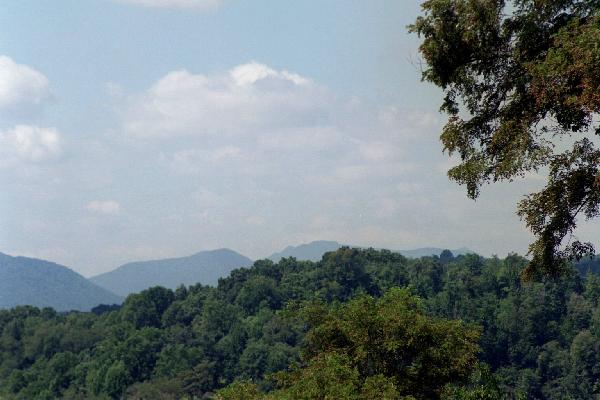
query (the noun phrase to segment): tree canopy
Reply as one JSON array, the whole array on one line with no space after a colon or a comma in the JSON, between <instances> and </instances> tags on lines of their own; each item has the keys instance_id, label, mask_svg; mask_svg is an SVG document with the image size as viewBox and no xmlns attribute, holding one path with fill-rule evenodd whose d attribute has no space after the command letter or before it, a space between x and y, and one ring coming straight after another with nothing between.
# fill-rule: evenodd
<instances>
[{"instance_id":1,"label":"tree canopy","mask_svg":"<svg viewBox=\"0 0 600 400\"><path fill-rule=\"evenodd\" d=\"M157 287L129 296L121 307L99 307L89 313L56 311L25 306L0 311L0 398L9 400L52 399L198 399L215 397L215 392L228 399L374 399L442 399L446 400L589 399L600 396L600 309L600 277L589 272L586 276L576 271L556 279L545 278L540 282L522 282L518 276L528 261L514 254L503 259L466 255L408 259L399 254L383 250L341 248L316 263L286 258L276 264L266 260L256 261L251 268L235 270L215 288L198 285L173 290ZM580 271L600 271L599 259L577 266Z\"/></svg>"},{"instance_id":2,"label":"tree canopy","mask_svg":"<svg viewBox=\"0 0 600 400\"><path fill-rule=\"evenodd\" d=\"M598 147L600 99L600 0L427 0L422 3L423 14L408 29L423 38L420 51L426 63L422 78L442 88L445 94L441 109L450 115L441 135L444 151L460 156L461 163L448 171L450 179L466 186L469 197L476 198L483 184L522 177L529 172L547 171L548 177L544 188L525 197L518 205L518 213L535 236L535 240L530 246L531 262L524 273L529 278L544 275L558 275L565 271L568 259L578 259L593 252L593 244L580 242L573 235L579 218L592 219L600 214L600 151Z\"/></svg>"},{"instance_id":3,"label":"tree canopy","mask_svg":"<svg viewBox=\"0 0 600 400\"><path fill-rule=\"evenodd\" d=\"M479 330L461 322L438 319L425 315L421 302L406 289L390 289L380 300L364 295L345 304L329 307L321 302L314 302L295 313L312 328L306 333L304 355L305 365L274 375L279 389L268 396L261 395L259 390L251 390L248 384L235 385L222 391L220 399L238 399L240 392L255 392L255 399L316 399L341 398L351 400L383 398L390 399L439 399L448 384L457 383L466 383L477 362Z\"/></svg>"}]
</instances>

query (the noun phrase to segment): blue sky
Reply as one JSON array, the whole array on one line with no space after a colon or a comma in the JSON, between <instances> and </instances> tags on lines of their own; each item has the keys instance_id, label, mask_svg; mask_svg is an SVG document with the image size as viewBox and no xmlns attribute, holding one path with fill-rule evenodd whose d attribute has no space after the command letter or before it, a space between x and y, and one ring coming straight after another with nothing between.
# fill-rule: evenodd
<instances>
[{"instance_id":1,"label":"blue sky","mask_svg":"<svg viewBox=\"0 0 600 400\"><path fill-rule=\"evenodd\" d=\"M427 246L452 247L467 246L486 255L525 251L530 238L513 211L519 196L544 182L534 174L521 182L487 188L477 202L467 200L463 189L448 181L444 172L453 162L441 153L438 136L445 117L437 112L441 95L436 89L420 81L418 39L405 31L419 12L419 1L376 0L372 1L160 0L22 0L4 3L0 15L0 200L0 251L49 259L69 266L87 276L110 270L127 261L191 254L204 249L229 247L258 259L291 244L324 238L359 245L404 249ZM586 226L583 234L598 234L593 226Z\"/></svg>"}]
</instances>

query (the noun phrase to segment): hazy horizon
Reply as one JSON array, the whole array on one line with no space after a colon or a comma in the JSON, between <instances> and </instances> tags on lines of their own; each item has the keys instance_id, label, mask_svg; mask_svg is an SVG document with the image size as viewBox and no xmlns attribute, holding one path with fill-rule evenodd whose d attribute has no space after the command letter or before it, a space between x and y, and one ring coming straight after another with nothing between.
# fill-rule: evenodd
<instances>
[{"instance_id":1,"label":"hazy horizon","mask_svg":"<svg viewBox=\"0 0 600 400\"><path fill-rule=\"evenodd\" d=\"M419 13L419 1L319 1L163 0L103 0L52 2L23 1L6 3L0 15L3 35L0 44L0 178L3 190L0 212L0 252L46 259L68 266L86 276L101 274L129 261L181 256L225 246L256 260L289 246L319 240L394 249L467 247L484 255L526 252L531 237L515 213L515 202L524 194L544 183L543 177L530 175L520 182L485 187L477 202L467 199L465 189L449 181L445 172L452 163L443 153L438 137L446 116L438 113L442 93L420 80L418 38L405 30ZM600 227L588 224L578 231L582 239L599 237Z\"/></svg>"},{"instance_id":2,"label":"hazy horizon","mask_svg":"<svg viewBox=\"0 0 600 400\"><path fill-rule=\"evenodd\" d=\"M109 266L104 270L100 272L84 273L79 271L82 269L72 265L64 265L55 260L49 259L42 259L40 260L56 263L79 273L83 276L87 278L95 277L109 272L113 272L120 267L128 264L140 262L148 262L191 257L197 254L222 250L231 250L243 256L247 255L233 248L223 247L199 249L191 253L181 254L175 254L165 255L159 258L150 258L132 259L122 262L121 264ZM334 240L316 240L314 241L287 245L284 248L278 249L272 252L255 257L248 257L253 260L268 259L272 256L276 255L290 248L296 248L312 244L315 242L337 242L339 245L365 249L369 248L384 249L384 248L373 246L368 244L364 245L348 243L340 243ZM421 247L401 249L397 248L385 248L385 250L389 250L393 252L402 251L411 251L427 249L447 249L452 251L459 250L469 250L481 255L479 252L465 246L451 248L435 246L421 246ZM5 254L11 257L22 257L38 259L36 255L20 254L9 254L0 250L0 254Z\"/></svg>"}]
</instances>

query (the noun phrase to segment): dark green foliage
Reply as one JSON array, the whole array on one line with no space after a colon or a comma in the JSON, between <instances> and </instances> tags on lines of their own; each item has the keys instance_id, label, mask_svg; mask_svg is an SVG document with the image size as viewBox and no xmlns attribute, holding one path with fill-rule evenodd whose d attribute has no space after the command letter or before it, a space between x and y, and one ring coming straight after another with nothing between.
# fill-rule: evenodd
<instances>
[{"instance_id":1,"label":"dark green foliage","mask_svg":"<svg viewBox=\"0 0 600 400\"><path fill-rule=\"evenodd\" d=\"M132 324L137 328L148 327L161 327L161 319L163 314L174 300L174 294L171 290L161 287L155 287L142 291L141 293L128 296L123 305L121 313L123 320Z\"/></svg>"},{"instance_id":2,"label":"dark green foliage","mask_svg":"<svg viewBox=\"0 0 600 400\"><path fill-rule=\"evenodd\" d=\"M592 219L600 215L600 154L595 137L599 133L600 91L600 3L594 0L428 0L422 3L423 13L409 29L423 39L420 49L426 65L422 78L444 89L445 95L441 109L450 115L441 135L444 151L460 156L461 163L448 171L449 177L467 188L468 196L476 198L483 184L504 180L511 181L529 172L548 171L546 186L538 192L529 195L519 203L518 212L536 238L529 248L533 260L524 271L527 278L561 274L568 270L567 259L578 259L593 252L592 244L571 240L578 218Z\"/></svg>"},{"instance_id":3,"label":"dark green foliage","mask_svg":"<svg viewBox=\"0 0 600 400\"><path fill-rule=\"evenodd\" d=\"M69 399L144 398L198 398L227 386L235 381L248 382L227 389L231 391L253 388L258 395L277 389L270 376L302 361L307 379L337 378L341 386L351 381L369 398L400 392L417 398L438 395L450 399L564 399L587 399L599 395L600 335L599 280L593 273L584 278L575 273L534 283L522 283L519 276L528 261L514 254L504 259L464 255L409 259L390 251L343 249L325 255L320 263L283 259L277 264L267 260L257 261L252 268L235 270L215 288L199 285L173 290L156 287L128 297L121 308L94 313L58 313L50 309L23 307L0 311L0 397L8 399L64 398ZM453 342L470 326L480 326L478 368L470 375L454 372L438 357L471 360L469 348ZM378 299L386 293L402 293L404 307L386 309ZM427 358L411 356L406 346L412 341L433 352ZM305 304L318 304L309 320L298 319L294 310ZM389 321L389 336L379 333L377 325ZM404 314L412 323L392 323ZM401 365L413 362L412 376ZM382 368L382 360L390 358L394 361ZM442 330L433 327L443 317ZM446 377L433 384L433 375ZM432 351L445 340L448 346ZM328 376L316 373L326 367ZM447 367L447 376L436 369ZM399 292L395 287L409 288Z\"/></svg>"}]
</instances>

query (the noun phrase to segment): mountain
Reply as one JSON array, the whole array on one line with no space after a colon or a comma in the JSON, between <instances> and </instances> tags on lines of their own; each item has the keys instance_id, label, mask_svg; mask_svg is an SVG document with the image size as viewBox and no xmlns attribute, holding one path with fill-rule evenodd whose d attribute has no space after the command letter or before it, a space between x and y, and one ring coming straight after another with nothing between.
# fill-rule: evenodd
<instances>
[{"instance_id":1,"label":"mountain","mask_svg":"<svg viewBox=\"0 0 600 400\"><path fill-rule=\"evenodd\" d=\"M443 252L444 248L428 247L409 250L402 250L396 251L399 253L408 258L417 258L431 256L439 256ZM476 253L467 248L463 247L462 248L451 250L454 256L464 255L468 254L472 254Z\"/></svg>"},{"instance_id":2,"label":"mountain","mask_svg":"<svg viewBox=\"0 0 600 400\"><path fill-rule=\"evenodd\" d=\"M323 254L330 251L334 251L343 246L347 246L334 241L314 241L307 244L302 244L298 246L289 246L280 252L275 253L267 258L277 263L281 258L288 257L293 257L299 260L320 261ZM439 256L444 249L433 247L425 247L411 250L401 250L395 251L409 258L417 258L434 255ZM469 254L474 252L464 247L455 250L451 250L454 256ZM350 247L361 248L360 246L348 246Z\"/></svg>"},{"instance_id":3,"label":"mountain","mask_svg":"<svg viewBox=\"0 0 600 400\"><path fill-rule=\"evenodd\" d=\"M200 283L207 285L216 285L219 278L228 276L233 269L251 266L254 261L234 251L227 249L219 249L210 251L205 251L186 257L137 262L125 264L112 271L90 278L91 281L106 289L123 296L143 290L153 286L162 286L174 289L182 284L189 285Z\"/></svg>"},{"instance_id":4,"label":"mountain","mask_svg":"<svg viewBox=\"0 0 600 400\"><path fill-rule=\"evenodd\" d=\"M320 261L324 253L337 250L344 245L334 241L320 241L314 241L307 244L302 244L298 246L289 246L280 252L275 253L267 258L273 261L276 262L283 258L293 257L299 260Z\"/></svg>"},{"instance_id":5,"label":"mountain","mask_svg":"<svg viewBox=\"0 0 600 400\"><path fill-rule=\"evenodd\" d=\"M13 257L0 252L0 308L10 308L20 305L31 305L39 307L51 307L59 311L65 311L74 310L87 311L100 304L110 304L121 303L122 299L118 296L90 282L84 277L64 266L43 260L23 257Z\"/></svg>"},{"instance_id":6,"label":"mountain","mask_svg":"<svg viewBox=\"0 0 600 400\"><path fill-rule=\"evenodd\" d=\"M600 255L596 255L594 258L585 257L579 261L573 263L575 267L582 275L586 275L589 272L594 273L592 274L600 275Z\"/></svg>"}]
</instances>

